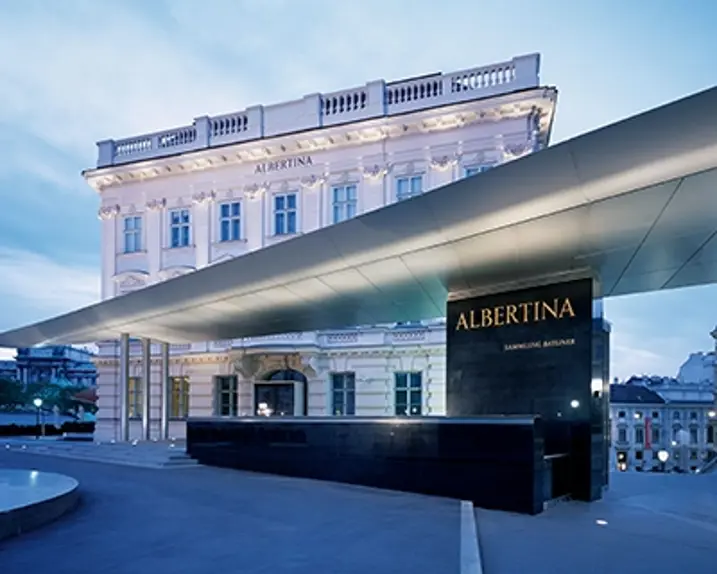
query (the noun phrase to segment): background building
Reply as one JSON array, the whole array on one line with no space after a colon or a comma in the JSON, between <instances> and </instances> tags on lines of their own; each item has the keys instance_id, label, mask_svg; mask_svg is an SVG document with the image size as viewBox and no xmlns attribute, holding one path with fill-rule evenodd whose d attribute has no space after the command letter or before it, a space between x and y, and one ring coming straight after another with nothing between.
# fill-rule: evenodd
<instances>
[{"instance_id":1,"label":"background building","mask_svg":"<svg viewBox=\"0 0 717 574\"><path fill-rule=\"evenodd\" d=\"M56 383L68 386L75 386L94 387L97 382L97 370L94 364L95 355L91 351L71 346L50 346L34 348L18 348L15 360L0 361L0 379L17 380L25 384L44 383Z\"/></svg>"},{"instance_id":2,"label":"background building","mask_svg":"<svg viewBox=\"0 0 717 574\"><path fill-rule=\"evenodd\" d=\"M662 468L657 456L659 449L670 452L667 468L677 467L694 472L714 457L717 444L715 439L714 422L717 416L714 405L715 398L714 353L693 353L680 368L677 377L632 377L623 383L611 385L610 407L612 438L612 467L621 470L650 470Z\"/></svg>"},{"instance_id":3,"label":"background building","mask_svg":"<svg viewBox=\"0 0 717 574\"><path fill-rule=\"evenodd\" d=\"M375 81L358 87L269 106L256 106L218 117L199 117L190 125L158 133L99 143L98 167L84 175L101 196L102 244L102 296L106 299L233 258L409 198L543 148L548 145L557 95L556 89L539 86L539 55L531 55L468 70L433 74L395 82ZM445 411L445 322L439 318L434 321L357 327L340 331L299 333L171 346L170 434L183 436L186 416L237 416L257 414L362 415L437 415ZM119 389L118 343L99 343L99 405L97 437L118 439ZM143 392L139 341L131 344L130 436L139 438ZM159 431L159 358L151 380L153 435Z\"/></svg>"}]
</instances>

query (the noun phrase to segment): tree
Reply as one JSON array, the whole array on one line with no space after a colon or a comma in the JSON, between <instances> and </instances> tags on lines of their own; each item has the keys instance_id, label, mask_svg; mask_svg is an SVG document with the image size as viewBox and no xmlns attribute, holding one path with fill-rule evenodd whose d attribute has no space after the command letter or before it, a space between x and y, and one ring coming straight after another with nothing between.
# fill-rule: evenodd
<instances>
[{"instance_id":1,"label":"tree","mask_svg":"<svg viewBox=\"0 0 717 574\"><path fill-rule=\"evenodd\" d=\"M26 397L21 383L13 380L0 379L0 410L13 410L26 404Z\"/></svg>"}]
</instances>

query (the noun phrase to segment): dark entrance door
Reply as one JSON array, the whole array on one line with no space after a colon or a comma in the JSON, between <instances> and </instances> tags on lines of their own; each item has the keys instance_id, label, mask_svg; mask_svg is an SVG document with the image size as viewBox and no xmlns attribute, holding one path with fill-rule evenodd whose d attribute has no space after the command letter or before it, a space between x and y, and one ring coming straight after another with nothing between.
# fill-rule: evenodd
<instances>
[{"instance_id":1,"label":"dark entrance door","mask_svg":"<svg viewBox=\"0 0 717 574\"><path fill-rule=\"evenodd\" d=\"M288 383L284 384L255 384L254 416L294 416L294 383Z\"/></svg>"}]
</instances>

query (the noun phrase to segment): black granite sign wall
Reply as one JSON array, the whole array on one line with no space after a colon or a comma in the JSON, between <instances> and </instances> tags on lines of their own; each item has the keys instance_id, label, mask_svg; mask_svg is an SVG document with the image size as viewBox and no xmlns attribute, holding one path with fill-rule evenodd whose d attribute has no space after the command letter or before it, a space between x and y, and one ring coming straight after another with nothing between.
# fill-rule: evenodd
<instances>
[{"instance_id":1,"label":"black granite sign wall","mask_svg":"<svg viewBox=\"0 0 717 574\"><path fill-rule=\"evenodd\" d=\"M546 423L546 454L553 454L568 451L573 455L572 472L575 482L573 495L584 500L599 498L603 482L602 467L596 457L596 449L603 453L602 416L597 416L591 388L593 341L593 291L591 278L449 302L447 310L447 351L446 404L448 417L487 415L540 415Z\"/></svg>"}]
</instances>

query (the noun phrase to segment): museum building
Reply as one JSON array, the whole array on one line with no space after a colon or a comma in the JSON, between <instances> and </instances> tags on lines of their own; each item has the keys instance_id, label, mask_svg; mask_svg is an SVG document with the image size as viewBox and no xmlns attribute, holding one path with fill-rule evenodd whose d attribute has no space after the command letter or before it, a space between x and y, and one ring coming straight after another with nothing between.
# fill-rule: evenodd
<instances>
[{"instance_id":1,"label":"museum building","mask_svg":"<svg viewBox=\"0 0 717 574\"><path fill-rule=\"evenodd\" d=\"M98 165L83 175L101 197L102 253L102 299L108 299L236 257L251 257L251 253L448 184L548 146L558 90L539 84L540 57L535 54L481 67L390 82L381 80L333 93L309 95L291 102L253 107L226 115L197 117L191 124L162 132L99 142ZM446 319L428 321L362 326L337 331L305 332L170 346L170 436L184 437L186 417L276 415L356 415L377 416L446 414ZM120 401L119 341L99 342L97 439L119 439ZM129 414L131 438L142 438L143 384L140 341L130 342ZM160 433L161 346L152 344L150 429L154 438Z\"/></svg>"}]
</instances>

